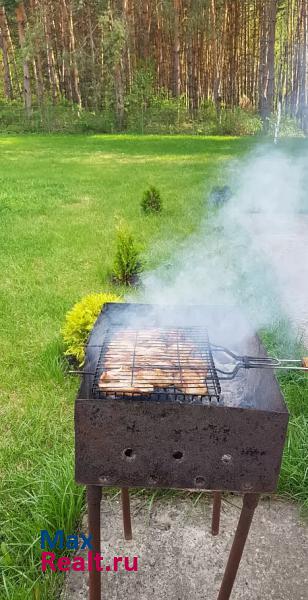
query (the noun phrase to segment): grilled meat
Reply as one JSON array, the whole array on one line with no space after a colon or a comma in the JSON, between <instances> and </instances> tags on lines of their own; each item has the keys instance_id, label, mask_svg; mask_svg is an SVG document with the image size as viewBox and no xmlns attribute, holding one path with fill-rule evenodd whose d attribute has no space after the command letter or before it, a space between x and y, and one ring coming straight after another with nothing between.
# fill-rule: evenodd
<instances>
[{"instance_id":1,"label":"grilled meat","mask_svg":"<svg viewBox=\"0 0 308 600\"><path fill-rule=\"evenodd\" d=\"M150 328L138 331L127 329L116 332L107 345L104 357L104 368L99 381L99 388L103 391L110 392L137 393L151 393L159 389L163 390L171 388L187 394L193 394L202 395L207 394L206 380L207 372L207 363L202 354L202 350L191 336L186 337L182 330L170 329Z\"/></svg>"}]
</instances>

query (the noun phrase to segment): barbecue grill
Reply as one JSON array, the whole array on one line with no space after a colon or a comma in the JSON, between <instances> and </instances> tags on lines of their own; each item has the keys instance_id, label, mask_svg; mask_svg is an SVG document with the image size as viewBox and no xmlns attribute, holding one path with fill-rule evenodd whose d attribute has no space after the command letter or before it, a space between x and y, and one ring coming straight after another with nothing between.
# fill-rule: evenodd
<instances>
[{"instance_id":1,"label":"barbecue grill","mask_svg":"<svg viewBox=\"0 0 308 600\"><path fill-rule=\"evenodd\" d=\"M230 595L252 518L260 493L271 493L276 489L288 420L288 413L272 369L254 368L257 363L261 366L270 360L248 322L236 309L223 307L160 307L151 305L106 303L88 340L82 380L75 408L76 481L88 486L89 528L92 533L96 551L100 553L100 500L102 487L115 486L121 487L125 537L131 538L131 527L128 489L138 487L210 490L214 492L212 532L218 534L221 490L243 492L243 508L218 599L227 600ZM90 600L100 600L100 573L93 571L90 575ZM239 338L244 341L232 345L236 352L229 353L223 346L209 343L222 344Z\"/></svg>"}]
</instances>

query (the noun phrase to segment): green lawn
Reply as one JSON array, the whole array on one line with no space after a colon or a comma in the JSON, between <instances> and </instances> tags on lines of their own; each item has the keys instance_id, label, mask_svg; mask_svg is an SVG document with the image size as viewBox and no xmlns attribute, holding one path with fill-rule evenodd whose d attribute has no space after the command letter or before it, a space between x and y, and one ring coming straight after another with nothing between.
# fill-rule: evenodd
<instances>
[{"instance_id":1,"label":"green lawn","mask_svg":"<svg viewBox=\"0 0 308 600\"><path fill-rule=\"evenodd\" d=\"M82 490L73 484L73 407L78 381L64 375L61 360L60 328L67 310L83 295L93 291L112 290L106 278L114 252L115 217L122 216L129 221L139 242L143 245L148 267L158 264L179 241L196 230L205 207L207 194L212 185L224 181L224 168L230 159L237 158L249 151L256 142L251 138L238 138L99 136L42 136L0 137L0 306L1 385L0 460L1 485L0 510L0 564L3 579L0 583L0 598L48 600L55 596L56 580L38 579L40 550L37 540L41 528L74 530L83 502ZM306 468L308 403L302 416L307 387L297 378L285 378L283 384L295 413L282 474L282 489L304 501L307 496ZM165 207L162 216L144 217L139 209L142 193L151 183L160 189ZM269 344L279 343L277 332L266 336Z\"/></svg>"}]
</instances>

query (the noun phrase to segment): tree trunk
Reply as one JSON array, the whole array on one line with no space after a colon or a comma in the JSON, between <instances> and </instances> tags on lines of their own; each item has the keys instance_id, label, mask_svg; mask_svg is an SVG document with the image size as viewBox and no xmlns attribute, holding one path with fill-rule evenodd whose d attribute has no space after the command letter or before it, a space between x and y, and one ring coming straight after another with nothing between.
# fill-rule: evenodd
<instances>
[{"instance_id":1,"label":"tree trunk","mask_svg":"<svg viewBox=\"0 0 308 600\"><path fill-rule=\"evenodd\" d=\"M196 31L193 37L192 56L192 62L193 84L193 111L196 115L198 108L198 86L197 63L197 47L198 31Z\"/></svg>"},{"instance_id":2,"label":"tree trunk","mask_svg":"<svg viewBox=\"0 0 308 600\"><path fill-rule=\"evenodd\" d=\"M0 19L1 21L0 25L2 32L9 56L11 60L9 62L13 65L14 81L15 89L17 89L18 94L21 99L23 96L20 84L18 71L16 62L15 57L15 53L10 33L10 31L4 7L0 7Z\"/></svg>"},{"instance_id":3,"label":"tree trunk","mask_svg":"<svg viewBox=\"0 0 308 600\"><path fill-rule=\"evenodd\" d=\"M125 42L125 46L123 54L123 59L124 65L123 69L125 73L126 77L125 78L128 90L131 90L132 82L131 54L130 48L129 37L130 32L129 27L129 11L128 0L123 0L122 10L123 12L123 19L126 39Z\"/></svg>"},{"instance_id":4,"label":"tree trunk","mask_svg":"<svg viewBox=\"0 0 308 600\"><path fill-rule=\"evenodd\" d=\"M220 90L220 73L218 53L218 44L216 24L216 9L215 0L211 0L211 21L212 43L213 72L213 97L215 105L218 118L220 119L221 108L221 104L222 100ZM224 22L226 18L226 12L224 16ZM224 32L224 26L223 29Z\"/></svg>"},{"instance_id":5,"label":"tree trunk","mask_svg":"<svg viewBox=\"0 0 308 600\"><path fill-rule=\"evenodd\" d=\"M69 50L68 52L69 43L67 39L67 29L64 16L64 12L65 11L61 10L60 19L61 41L61 67L60 74L61 72L60 80L61 78L62 91L64 95L69 102L73 102L73 97L71 77L70 68L70 60L66 59L69 54Z\"/></svg>"},{"instance_id":6,"label":"tree trunk","mask_svg":"<svg viewBox=\"0 0 308 600\"><path fill-rule=\"evenodd\" d=\"M72 60L73 89L73 94L74 100L80 107L82 106L80 90L79 78L79 74L77 65L76 54L76 49L74 29L73 22L73 18L71 2L68 2L68 17L70 41Z\"/></svg>"},{"instance_id":7,"label":"tree trunk","mask_svg":"<svg viewBox=\"0 0 308 600\"><path fill-rule=\"evenodd\" d=\"M30 72L29 63L27 58L25 54L25 41L26 19L26 14L23 2L21 2L16 8L16 16L18 27L19 40L22 53L23 53L23 89L25 110L28 117L31 115L32 103L31 89Z\"/></svg>"},{"instance_id":8,"label":"tree trunk","mask_svg":"<svg viewBox=\"0 0 308 600\"><path fill-rule=\"evenodd\" d=\"M149 53L149 38L150 22L149 13L150 13L148 0L142 0L141 7L142 5L141 24L141 29L140 33L141 39L141 58L145 63L148 59Z\"/></svg>"},{"instance_id":9,"label":"tree trunk","mask_svg":"<svg viewBox=\"0 0 308 600\"><path fill-rule=\"evenodd\" d=\"M180 38L179 29L180 15L179 17L180 9L180 0L173 0L174 16L174 37L173 60L173 79L172 86L173 96L177 99L180 95Z\"/></svg>"},{"instance_id":10,"label":"tree trunk","mask_svg":"<svg viewBox=\"0 0 308 600\"><path fill-rule=\"evenodd\" d=\"M91 78L92 96L93 96L92 100L92 104L95 109L98 109L97 94L97 88L96 65L96 54L94 38L93 33L93 26L92 21L91 8L89 4L87 11L87 20L89 40L91 56Z\"/></svg>"},{"instance_id":11,"label":"tree trunk","mask_svg":"<svg viewBox=\"0 0 308 600\"><path fill-rule=\"evenodd\" d=\"M268 119L273 111L274 102L275 82L275 54L276 24L277 2L276 0L270 0L269 12L268 47L267 59L268 65L268 75L267 98L267 105L266 107L267 117Z\"/></svg>"},{"instance_id":12,"label":"tree trunk","mask_svg":"<svg viewBox=\"0 0 308 600\"><path fill-rule=\"evenodd\" d=\"M79 78L79 74L76 57L76 48L74 28L73 21L72 6L70 0L62 0L62 4L67 22L69 38L71 74L73 101L81 107L82 106L80 90Z\"/></svg>"},{"instance_id":13,"label":"tree trunk","mask_svg":"<svg viewBox=\"0 0 308 600\"><path fill-rule=\"evenodd\" d=\"M12 100L14 96L13 91L11 75L9 59L9 46L6 33L7 27L5 11L4 7L0 7L0 46L2 50L2 54L4 73L4 93L7 99Z\"/></svg>"},{"instance_id":14,"label":"tree trunk","mask_svg":"<svg viewBox=\"0 0 308 600\"><path fill-rule=\"evenodd\" d=\"M115 68L115 91L116 109L116 113L118 130L120 131L123 129L124 117L124 91L123 87L122 68L121 61L119 61Z\"/></svg>"},{"instance_id":15,"label":"tree trunk","mask_svg":"<svg viewBox=\"0 0 308 600\"><path fill-rule=\"evenodd\" d=\"M35 55L33 59L33 71L35 79L36 87L36 92L39 105L42 106L44 102L44 81L42 64L41 57L41 50L38 37L35 33L34 40ZM30 0L30 5L32 13L37 17L37 23L40 24L39 18L40 16L40 8L38 0Z\"/></svg>"},{"instance_id":16,"label":"tree trunk","mask_svg":"<svg viewBox=\"0 0 308 600\"><path fill-rule=\"evenodd\" d=\"M163 87L163 65L164 61L163 52L163 41L162 24L161 5L160 1L156 0L156 10L157 30L156 47L157 73L157 77L158 87L161 88Z\"/></svg>"},{"instance_id":17,"label":"tree trunk","mask_svg":"<svg viewBox=\"0 0 308 600\"><path fill-rule=\"evenodd\" d=\"M259 100L260 114L263 122L264 130L268 131L269 119L273 109L274 99L275 65L275 40L276 24L277 0L267 0L262 8L261 18L260 43Z\"/></svg>"},{"instance_id":18,"label":"tree trunk","mask_svg":"<svg viewBox=\"0 0 308 600\"><path fill-rule=\"evenodd\" d=\"M267 52L267 4L269 0L265 0L267 1L260 6L260 47L259 70L259 107L260 113L263 123L265 123L267 115L267 103L266 99L267 89L268 75Z\"/></svg>"},{"instance_id":19,"label":"tree trunk","mask_svg":"<svg viewBox=\"0 0 308 600\"><path fill-rule=\"evenodd\" d=\"M306 0L302 0L302 49L301 72L300 80L299 101L299 119L302 128L306 135L308 131L308 117L307 94L307 53L308 49L307 44L307 38L308 16L307 4Z\"/></svg>"},{"instance_id":20,"label":"tree trunk","mask_svg":"<svg viewBox=\"0 0 308 600\"><path fill-rule=\"evenodd\" d=\"M194 115L194 91L193 68L193 56L192 39L192 35L190 31L188 43L187 55L187 59L188 65L187 64L188 84L188 102L190 115L193 117Z\"/></svg>"},{"instance_id":21,"label":"tree trunk","mask_svg":"<svg viewBox=\"0 0 308 600\"><path fill-rule=\"evenodd\" d=\"M44 26L46 46L47 62L48 76L52 99L53 104L56 104L57 99L59 92L59 83L57 74L55 66L55 60L53 48L52 43L52 36L50 30L50 16L47 12L47 8L45 5L44 9Z\"/></svg>"}]
</instances>

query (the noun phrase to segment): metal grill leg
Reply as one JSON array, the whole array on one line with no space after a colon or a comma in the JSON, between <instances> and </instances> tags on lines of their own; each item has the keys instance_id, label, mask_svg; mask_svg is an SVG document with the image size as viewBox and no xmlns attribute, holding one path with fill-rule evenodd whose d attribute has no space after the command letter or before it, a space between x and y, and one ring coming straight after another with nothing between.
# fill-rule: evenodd
<instances>
[{"instance_id":1,"label":"metal grill leg","mask_svg":"<svg viewBox=\"0 0 308 600\"><path fill-rule=\"evenodd\" d=\"M243 504L237 528L230 553L220 590L218 597L218 600L229 600L240 562L255 510L258 504L260 494L245 494L243 498Z\"/></svg>"},{"instance_id":2,"label":"metal grill leg","mask_svg":"<svg viewBox=\"0 0 308 600\"><path fill-rule=\"evenodd\" d=\"M88 516L88 528L89 534L92 534L93 555L101 553L100 534L100 507L102 494L102 490L100 486L88 485L87 490ZM101 600L101 573L95 569L89 573L89 600Z\"/></svg>"},{"instance_id":3,"label":"metal grill leg","mask_svg":"<svg viewBox=\"0 0 308 600\"><path fill-rule=\"evenodd\" d=\"M130 503L129 490L126 488L122 488L121 490L122 508L123 519L124 533L125 540L132 540L132 531L131 520Z\"/></svg>"},{"instance_id":4,"label":"metal grill leg","mask_svg":"<svg viewBox=\"0 0 308 600\"><path fill-rule=\"evenodd\" d=\"M215 536L219 534L220 519L221 505L221 492L214 492L213 496L213 500L212 521L212 525L211 532L212 530L212 535Z\"/></svg>"}]
</instances>

